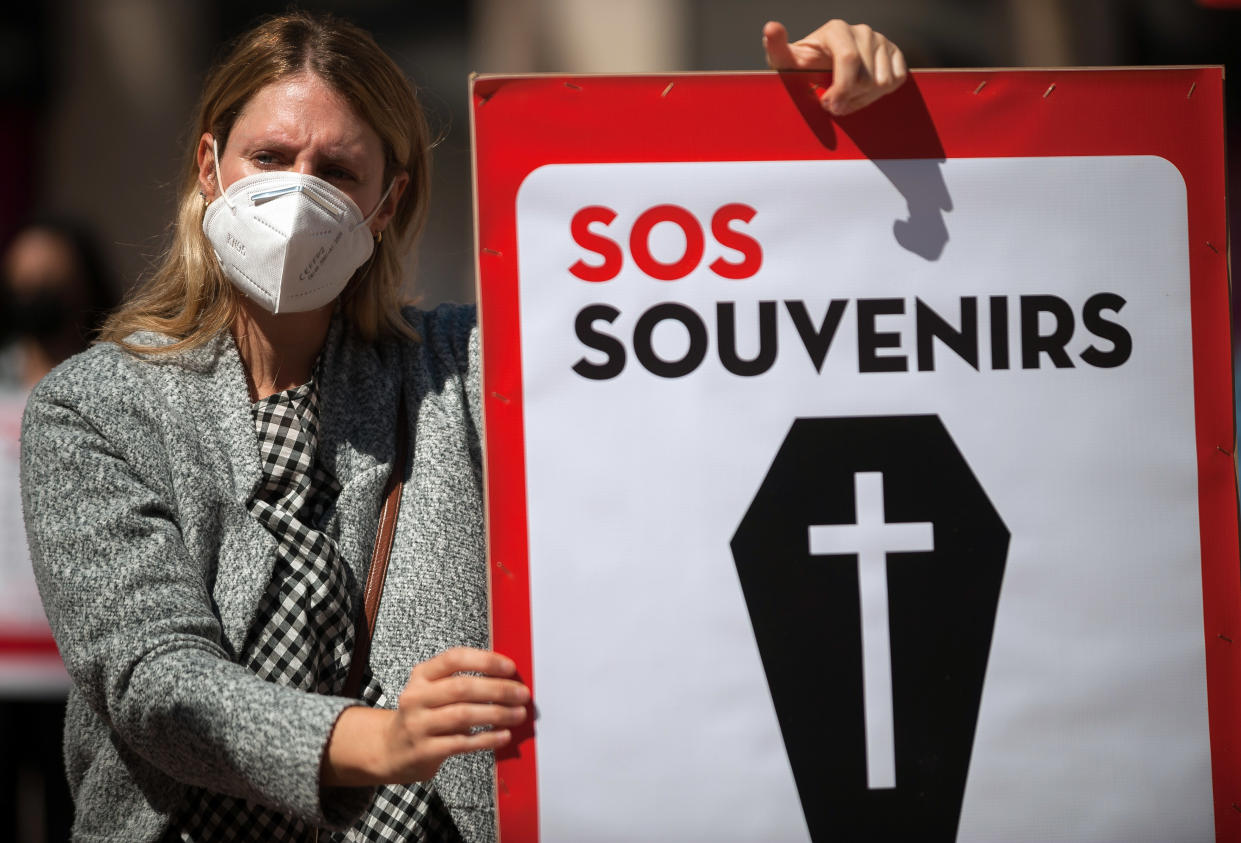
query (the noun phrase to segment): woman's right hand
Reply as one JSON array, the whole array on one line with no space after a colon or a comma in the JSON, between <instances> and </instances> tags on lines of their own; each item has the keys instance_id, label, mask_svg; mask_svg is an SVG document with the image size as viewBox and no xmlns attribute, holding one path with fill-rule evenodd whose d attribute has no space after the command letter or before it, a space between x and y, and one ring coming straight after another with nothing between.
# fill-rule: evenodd
<instances>
[{"instance_id":1,"label":"woman's right hand","mask_svg":"<svg viewBox=\"0 0 1241 843\"><path fill-rule=\"evenodd\" d=\"M790 44L785 26L778 22L768 22L763 28L763 43L769 66L776 70L832 70L833 84L819 96L822 107L836 116L844 116L860 109L899 88L906 80L908 72L904 56L899 48L880 33L865 24L851 25L839 19L828 22L803 39Z\"/></svg>"},{"instance_id":2,"label":"woman's right hand","mask_svg":"<svg viewBox=\"0 0 1241 843\"><path fill-rule=\"evenodd\" d=\"M509 728L526 721L530 690L515 678L516 666L509 658L489 651L461 647L450 649L414 667L394 711L355 706L345 709L337 720L325 753L321 777L322 786L365 786L389 783L406 783L429 780L448 756L504 746L512 739Z\"/></svg>"}]
</instances>

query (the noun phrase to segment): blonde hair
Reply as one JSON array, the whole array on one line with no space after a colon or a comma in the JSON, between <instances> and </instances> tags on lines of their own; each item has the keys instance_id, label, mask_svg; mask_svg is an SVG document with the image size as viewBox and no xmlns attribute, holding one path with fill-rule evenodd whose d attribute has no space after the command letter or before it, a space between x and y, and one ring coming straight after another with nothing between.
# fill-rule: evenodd
<instances>
[{"instance_id":1,"label":"blonde hair","mask_svg":"<svg viewBox=\"0 0 1241 843\"><path fill-rule=\"evenodd\" d=\"M423 226L429 198L430 139L426 119L408 79L366 31L332 16L296 12L267 20L242 36L205 80L183 174L171 242L152 272L102 327L100 338L148 353L176 352L201 345L231 326L239 308L239 294L223 274L201 226L205 205L199 194L196 152L200 136L210 131L223 149L235 120L254 94L273 82L309 71L335 89L378 134L385 152L385 182L404 171L411 179L372 258L354 274L340 300L344 316L367 342L387 336L417 337L401 314L402 259L410 252ZM134 331L153 331L172 338L171 345L135 346L124 341Z\"/></svg>"}]
</instances>

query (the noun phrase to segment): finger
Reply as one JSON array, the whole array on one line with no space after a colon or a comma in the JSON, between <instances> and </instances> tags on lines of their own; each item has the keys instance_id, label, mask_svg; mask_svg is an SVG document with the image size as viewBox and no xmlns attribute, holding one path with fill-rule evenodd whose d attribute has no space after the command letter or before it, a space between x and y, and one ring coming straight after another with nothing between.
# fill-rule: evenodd
<instances>
[{"instance_id":1,"label":"finger","mask_svg":"<svg viewBox=\"0 0 1241 843\"><path fill-rule=\"evenodd\" d=\"M775 21L769 21L764 26L762 39L768 65L773 69L790 69L796 65L796 60L789 45L787 31L783 24Z\"/></svg>"},{"instance_id":2,"label":"finger","mask_svg":"<svg viewBox=\"0 0 1241 843\"><path fill-rule=\"evenodd\" d=\"M461 703L433 710L426 718L425 733L431 736L439 736L457 734L466 734L480 727L511 727L519 725L527 719L528 713L524 707L513 707L491 704Z\"/></svg>"},{"instance_id":3,"label":"finger","mask_svg":"<svg viewBox=\"0 0 1241 843\"><path fill-rule=\"evenodd\" d=\"M510 659L494 652L465 647L456 647L445 651L430 659L415 666L411 672L411 680L416 678L427 681L434 681L459 672L481 673L493 676L513 676L516 672L515 663Z\"/></svg>"},{"instance_id":4,"label":"finger","mask_svg":"<svg viewBox=\"0 0 1241 843\"><path fill-rule=\"evenodd\" d=\"M875 75L877 53L885 40L883 36L864 24L850 26L859 61L859 66L852 90L845 93L845 97L850 106L854 106L858 100L870 97L876 84ZM875 98L880 94L874 93Z\"/></svg>"},{"instance_id":5,"label":"finger","mask_svg":"<svg viewBox=\"0 0 1241 843\"><path fill-rule=\"evenodd\" d=\"M888 44L892 52L891 59L894 81L893 89L900 87L904 82L908 75L908 69L905 58L902 51L894 45Z\"/></svg>"},{"instance_id":6,"label":"finger","mask_svg":"<svg viewBox=\"0 0 1241 843\"><path fill-rule=\"evenodd\" d=\"M441 736L425 736L396 759L391 772L384 777L385 781L397 781L406 783L428 780L434 776L445 759L451 756L482 750L496 749L510 743L513 735L505 728L466 734L457 734Z\"/></svg>"},{"instance_id":7,"label":"finger","mask_svg":"<svg viewBox=\"0 0 1241 843\"><path fill-rule=\"evenodd\" d=\"M440 736L427 738L424 748L429 752L443 758L481 750L495 749L510 743L512 735L508 729L497 729L488 731L477 732L467 735L461 734Z\"/></svg>"},{"instance_id":8,"label":"finger","mask_svg":"<svg viewBox=\"0 0 1241 843\"><path fill-rule=\"evenodd\" d=\"M498 703L517 706L526 705L530 699L529 689L523 684L514 680L462 675L455 675L431 682L411 683L401 695L401 705L417 704L425 708L434 708L465 702Z\"/></svg>"},{"instance_id":9,"label":"finger","mask_svg":"<svg viewBox=\"0 0 1241 843\"><path fill-rule=\"evenodd\" d=\"M873 58L884 37L865 24L859 24L848 27L860 57L869 70L873 62Z\"/></svg>"},{"instance_id":10,"label":"finger","mask_svg":"<svg viewBox=\"0 0 1241 843\"><path fill-rule=\"evenodd\" d=\"M821 98L821 102L826 109L835 113L841 113L840 109L845 107L849 99L854 96L860 81L865 76L865 69L852 28L842 21L833 21L820 30L823 36L825 45L832 57L833 82Z\"/></svg>"},{"instance_id":11,"label":"finger","mask_svg":"<svg viewBox=\"0 0 1241 843\"><path fill-rule=\"evenodd\" d=\"M907 77L908 72L904 64L903 56L898 49L881 37L881 45L875 55L872 83L859 86L851 97L839 105L837 116L845 116L866 107L900 87Z\"/></svg>"},{"instance_id":12,"label":"finger","mask_svg":"<svg viewBox=\"0 0 1241 843\"><path fill-rule=\"evenodd\" d=\"M881 91L885 91L893 85L894 77L892 61L886 42L880 44L874 55L872 76L875 83Z\"/></svg>"}]
</instances>

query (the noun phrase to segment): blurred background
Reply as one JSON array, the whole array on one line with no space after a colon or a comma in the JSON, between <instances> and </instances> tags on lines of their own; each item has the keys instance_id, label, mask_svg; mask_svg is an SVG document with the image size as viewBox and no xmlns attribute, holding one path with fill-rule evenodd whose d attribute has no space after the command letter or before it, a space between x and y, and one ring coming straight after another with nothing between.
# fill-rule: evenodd
<instances>
[{"instance_id":1,"label":"blurred background","mask_svg":"<svg viewBox=\"0 0 1241 843\"><path fill-rule=\"evenodd\" d=\"M264 15L284 11L289 3L233 0L50 0L9 6L0 21L0 170L0 236L4 275L0 295L17 283L17 246L33 218L62 220L54 233L71 228L81 239L62 238L59 265L45 248L43 265L58 267L62 305L81 310L37 334L29 300L20 308L1 297L0 346L0 511L0 576L0 841L67 840L70 811L59 756L59 725L66 682L36 617L4 618L5 606L38 605L16 519L15 419L36 362L50 363L80 340L107 294L63 292L95 278L115 297L141 276L165 243L195 99L204 73L225 43ZM1241 0L607 0L355 0L299 3L301 8L334 11L367 28L418 84L438 135L430 224L412 276L422 304L474 300L467 84L469 72L741 70L765 67L759 34L766 19L782 20L796 39L832 17L868 22L902 46L912 67L1223 64L1231 74L1241 68ZM1229 136L1241 137L1241 85L1227 87ZM1230 171L1240 173L1239 144L1230 146Z\"/></svg>"}]
</instances>

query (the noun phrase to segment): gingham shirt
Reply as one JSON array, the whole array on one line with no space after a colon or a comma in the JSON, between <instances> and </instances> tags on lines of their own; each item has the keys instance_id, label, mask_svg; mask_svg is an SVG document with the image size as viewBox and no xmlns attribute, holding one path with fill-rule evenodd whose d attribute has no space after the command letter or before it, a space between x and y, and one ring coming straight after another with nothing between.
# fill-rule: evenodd
<instances>
[{"instance_id":1,"label":"gingham shirt","mask_svg":"<svg viewBox=\"0 0 1241 843\"><path fill-rule=\"evenodd\" d=\"M253 403L252 411L260 445L264 481L249 505L250 512L277 538L277 552L271 581L262 599L240 660L262 679L322 694L341 694L349 669L355 635L350 570L340 557L332 537L325 532L340 488L337 480L315 459L318 437L318 392L315 380ZM429 785L381 786L366 813L346 832L318 832L309 823L245 800L201 790L196 790L172 836L183 841L358 841L460 841L460 836L444 803ZM361 698L372 706L385 707L385 696L367 670Z\"/></svg>"}]
</instances>

